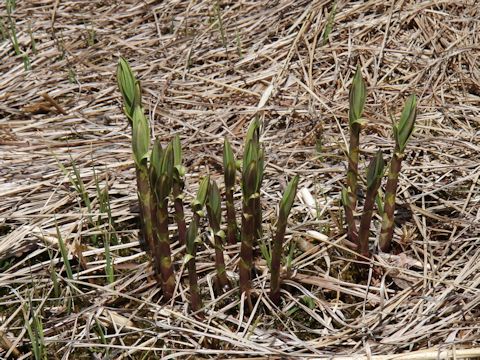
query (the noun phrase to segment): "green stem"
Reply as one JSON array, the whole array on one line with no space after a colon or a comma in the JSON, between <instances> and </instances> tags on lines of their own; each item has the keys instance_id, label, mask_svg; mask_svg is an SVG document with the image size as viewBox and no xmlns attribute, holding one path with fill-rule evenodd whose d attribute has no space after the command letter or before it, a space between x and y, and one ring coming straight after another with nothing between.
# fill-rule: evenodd
<instances>
[{"instance_id":1,"label":"green stem","mask_svg":"<svg viewBox=\"0 0 480 360\"><path fill-rule=\"evenodd\" d=\"M286 229L287 223L287 219L280 217L278 221L278 225L273 245L271 261L271 288L270 297L273 303L277 305L280 303L280 269L284 237Z\"/></svg>"},{"instance_id":2,"label":"green stem","mask_svg":"<svg viewBox=\"0 0 480 360\"><path fill-rule=\"evenodd\" d=\"M193 232L193 234L188 235L192 238L190 242L194 243L189 246L187 250L190 257L188 264L188 272L190 291L190 298L191 310L195 312L199 311L203 307L202 300L199 290L198 281L198 276L196 270L196 244L194 240L197 236L198 226L200 222L200 217L198 214L194 213L192 228L188 230ZM204 314L199 313L200 317Z\"/></svg>"},{"instance_id":3,"label":"green stem","mask_svg":"<svg viewBox=\"0 0 480 360\"><path fill-rule=\"evenodd\" d=\"M145 166L136 166L136 173L139 205L140 207L140 216L141 230L140 243L145 251L154 251L155 246L154 241L152 218L151 199L151 193L149 181L148 171L145 164Z\"/></svg>"},{"instance_id":4,"label":"green stem","mask_svg":"<svg viewBox=\"0 0 480 360\"><path fill-rule=\"evenodd\" d=\"M155 259L160 272L162 289L165 300L167 301L171 299L173 295L175 286L175 279L171 257L168 229L168 199L163 199L154 208L155 229L154 233L156 246L154 252Z\"/></svg>"},{"instance_id":5,"label":"green stem","mask_svg":"<svg viewBox=\"0 0 480 360\"><path fill-rule=\"evenodd\" d=\"M399 175L401 168L401 163L404 155L396 149L390 164L390 169L386 186L385 191L384 213L383 214L381 231L379 243L380 249L384 252L390 251L394 227L394 217L396 193L397 191Z\"/></svg>"},{"instance_id":6,"label":"green stem","mask_svg":"<svg viewBox=\"0 0 480 360\"><path fill-rule=\"evenodd\" d=\"M253 259L253 243L255 235L254 199L250 198L244 203L242 215L241 244L239 268L240 272L240 289L241 293L245 293L248 309L246 310L252 311L253 307L250 295L251 285L251 274Z\"/></svg>"},{"instance_id":7,"label":"green stem","mask_svg":"<svg viewBox=\"0 0 480 360\"><path fill-rule=\"evenodd\" d=\"M344 204L345 208L346 218L348 230L348 239L359 247L357 229L355 221L355 214L357 199L357 184L358 170L359 152L360 130L360 124L354 124L351 128L350 138L347 180L348 204Z\"/></svg>"},{"instance_id":8,"label":"green stem","mask_svg":"<svg viewBox=\"0 0 480 360\"><path fill-rule=\"evenodd\" d=\"M361 219L358 237L358 250L361 255L367 258L371 257L370 256L369 245L369 236L370 226L373 214L373 210L375 202L375 197L381 182L378 182L378 185L373 186L367 190L363 211Z\"/></svg>"},{"instance_id":9,"label":"green stem","mask_svg":"<svg viewBox=\"0 0 480 360\"><path fill-rule=\"evenodd\" d=\"M217 276L218 287L221 291L226 288L230 288L230 283L228 279L226 274L224 257L223 240L222 236L220 236L220 224L215 217L211 208L209 204L207 204L207 209L209 222L213 233L214 238L215 254L215 265Z\"/></svg>"},{"instance_id":10,"label":"green stem","mask_svg":"<svg viewBox=\"0 0 480 360\"><path fill-rule=\"evenodd\" d=\"M237 224L235 211L234 200L234 188L227 188L225 193L226 201L226 207L227 229L227 240L229 245L233 245L237 243L237 231L238 233Z\"/></svg>"},{"instance_id":11,"label":"green stem","mask_svg":"<svg viewBox=\"0 0 480 360\"><path fill-rule=\"evenodd\" d=\"M259 195L255 198L254 203L255 230L254 239L256 245L257 241L262 238L263 233L262 228L262 212L260 194L260 189L257 189L257 194Z\"/></svg>"},{"instance_id":12,"label":"green stem","mask_svg":"<svg viewBox=\"0 0 480 360\"><path fill-rule=\"evenodd\" d=\"M173 187L174 206L175 212L174 217L177 224L178 230L178 240L180 245L182 246L186 244L186 225L184 213L184 206L182 196L183 185L175 182L174 182Z\"/></svg>"}]
</instances>

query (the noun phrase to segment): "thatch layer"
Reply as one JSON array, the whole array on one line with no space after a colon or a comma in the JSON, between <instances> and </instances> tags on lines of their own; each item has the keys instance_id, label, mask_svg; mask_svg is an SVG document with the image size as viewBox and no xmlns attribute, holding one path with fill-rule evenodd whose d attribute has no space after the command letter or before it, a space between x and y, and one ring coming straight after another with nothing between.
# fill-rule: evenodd
<instances>
[{"instance_id":1,"label":"thatch layer","mask_svg":"<svg viewBox=\"0 0 480 360\"><path fill-rule=\"evenodd\" d=\"M25 319L42 319L47 353L74 359L96 353L117 358L151 356L166 359L193 355L206 357L273 357L375 356L416 351L402 358L435 358L455 350L458 357L479 357L480 307L480 71L480 8L476 1L338 1L330 33L324 36L332 9L331 1L18 1L9 19L3 2L0 12L5 35L15 29L22 54L16 55L10 39L0 40L0 311L0 356L28 354L31 348ZM142 82L145 103L156 135L166 143L177 133L181 137L187 171L186 188L189 202L198 188L198 180L208 173L221 184L222 142L226 135L237 153L241 150L246 129L254 114L262 117L266 167L263 191L265 233L270 236L277 204L288 178L298 173L304 201L294 203L286 246L296 242L291 276L283 285L281 309L274 309L268 299L268 273L265 262L257 256L253 313L244 319L237 287L218 297L213 290L215 246L207 240L196 255L200 287L204 297L205 319L200 321L189 314L182 251L175 243L173 254L180 282L172 301L168 306L158 305L150 262L139 246L134 168L130 147L130 129L121 109L114 74L119 55L127 58ZM348 123L348 92L356 65L360 63L367 87L366 124L361 136L360 175L377 149L382 149L390 160L393 147L391 116L398 118L405 98L413 92L419 96L418 125L407 147L400 175L394 255L374 255L368 282L359 281L352 270L355 257L345 246L339 191L345 184ZM115 283L106 284L103 242L110 238L115 270ZM239 244L226 246L226 270L231 280L238 271ZM58 232L68 246L75 280L68 280L58 248ZM112 220L101 210L95 175L102 190L108 186ZM372 223L371 243L374 253L380 221L378 215ZM316 207L308 208L307 192L315 196ZM79 185L72 163L79 170L84 189ZM27 55L31 69L23 69Z\"/></svg>"}]
</instances>

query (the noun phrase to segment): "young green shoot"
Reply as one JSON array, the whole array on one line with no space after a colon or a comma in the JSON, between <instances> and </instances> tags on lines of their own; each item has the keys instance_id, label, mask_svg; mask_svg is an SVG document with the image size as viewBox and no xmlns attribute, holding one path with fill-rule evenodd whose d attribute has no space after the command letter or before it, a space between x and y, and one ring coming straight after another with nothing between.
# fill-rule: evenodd
<instances>
[{"instance_id":1,"label":"young green shoot","mask_svg":"<svg viewBox=\"0 0 480 360\"><path fill-rule=\"evenodd\" d=\"M224 27L223 22L219 1L216 1L215 6L214 4L215 16L216 16L221 37L221 41L226 53L227 54L228 54L228 50L227 43L226 35Z\"/></svg>"},{"instance_id":2,"label":"young green shoot","mask_svg":"<svg viewBox=\"0 0 480 360\"><path fill-rule=\"evenodd\" d=\"M345 214L348 230L348 237L350 241L358 245L357 238L357 229L355 221L355 214L357 199L357 181L358 173L359 151L360 132L363 121L362 116L365 103L366 91L366 87L361 74L360 66L357 66L356 72L353 81L349 96L349 117L350 139L348 158L347 185L347 189L342 190L342 200L345 210Z\"/></svg>"},{"instance_id":3,"label":"young green shoot","mask_svg":"<svg viewBox=\"0 0 480 360\"><path fill-rule=\"evenodd\" d=\"M296 195L299 178L297 174L289 183L285 191L279 206L279 215L277 223L277 227L275 237L273 241L273 245L271 261L271 284L270 298L274 304L279 305L280 301L280 285L281 281L280 276L280 268L283 251L283 245L288 218Z\"/></svg>"},{"instance_id":4,"label":"young green shoot","mask_svg":"<svg viewBox=\"0 0 480 360\"><path fill-rule=\"evenodd\" d=\"M391 162L386 187L384 205L384 210L382 218L382 224L379 244L382 251L386 252L390 251L394 227L394 219L395 203L398 184L399 174L401 170L401 163L403 159L406 146L414 128L416 117L416 110L417 100L415 95L411 95L407 100L398 123L394 125L395 148Z\"/></svg>"},{"instance_id":5,"label":"young green shoot","mask_svg":"<svg viewBox=\"0 0 480 360\"><path fill-rule=\"evenodd\" d=\"M69 280L73 280L73 273L70 262L68 256L68 251L66 245L64 241L57 223L56 224L56 229L57 237L62 258L65 266L67 277Z\"/></svg>"},{"instance_id":6,"label":"young green shoot","mask_svg":"<svg viewBox=\"0 0 480 360\"><path fill-rule=\"evenodd\" d=\"M226 208L227 230L227 241L229 245L233 245L237 243L238 230L234 202L234 195L236 179L236 162L232 148L228 140L226 137L224 142L223 159L225 191Z\"/></svg>"},{"instance_id":7,"label":"young green shoot","mask_svg":"<svg viewBox=\"0 0 480 360\"><path fill-rule=\"evenodd\" d=\"M183 202L184 196L183 192L185 184L184 180L185 174L185 168L182 164L182 152L180 139L177 134L172 140L173 148L174 160L173 183L172 193L174 204L174 216L178 229L178 240L180 245L186 245L186 225L184 211L184 204Z\"/></svg>"},{"instance_id":8,"label":"young green shoot","mask_svg":"<svg viewBox=\"0 0 480 360\"><path fill-rule=\"evenodd\" d=\"M173 146L171 142L164 151L159 140L156 138L151 154L150 165L150 183L152 187L152 206L153 230L155 245L153 248L153 252L157 273L160 274L162 288L165 302L169 300L173 297L175 285L175 279L171 255L168 227L168 198L171 192L173 181L173 165L174 161L173 154Z\"/></svg>"},{"instance_id":9,"label":"young green shoot","mask_svg":"<svg viewBox=\"0 0 480 360\"><path fill-rule=\"evenodd\" d=\"M140 208L140 220L141 224L140 235L140 241L145 249L155 253L155 251L152 217L153 210L151 204L152 195L149 182L148 157L148 152L150 141L150 131L147 118L145 116L141 104L141 90L139 81L136 79L129 64L124 58L120 58L117 67L117 83L123 98L123 110L132 128L132 148L134 155L137 183L137 192Z\"/></svg>"},{"instance_id":10,"label":"young green shoot","mask_svg":"<svg viewBox=\"0 0 480 360\"><path fill-rule=\"evenodd\" d=\"M384 163L382 151L378 151L375 157L371 161L368 167L367 174L367 188L363 211L361 219L358 237L359 248L358 251L363 257L370 258L369 243L370 226L372 218L376 195L381 183L384 172Z\"/></svg>"},{"instance_id":11,"label":"young green shoot","mask_svg":"<svg viewBox=\"0 0 480 360\"><path fill-rule=\"evenodd\" d=\"M216 278L217 288L221 291L231 286L226 274L224 256L224 246L225 234L220 226L222 218L221 217L221 198L219 189L215 181L212 180L209 187L208 194L208 200L206 205L207 209L207 213L210 225L212 237L214 241L215 253L215 265L217 276Z\"/></svg>"},{"instance_id":12,"label":"young green shoot","mask_svg":"<svg viewBox=\"0 0 480 360\"><path fill-rule=\"evenodd\" d=\"M260 123L257 116L252 122L247 132L245 143L245 152L243 162L243 168L245 169L250 162L255 161L256 165L254 203L255 240L261 239L263 234L262 227L262 212L260 195L261 185L263 180L264 170L264 151L260 143Z\"/></svg>"},{"instance_id":13,"label":"young green shoot","mask_svg":"<svg viewBox=\"0 0 480 360\"><path fill-rule=\"evenodd\" d=\"M31 342L31 347L35 360L43 360L47 358L46 350L46 346L44 336L44 331L42 322L41 317L32 307L33 305L31 299L29 299L29 308L25 303L23 307L23 312L25 323L26 329Z\"/></svg>"},{"instance_id":14,"label":"young green shoot","mask_svg":"<svg viewBox=\"0 0 480 360\"><path fill-rule=\"evenodd\" d=\"M263 156L263 150L260 145L259 138L259 121L256 117L251 124L247 132L245 143L242 172L242 214L241 237L241 243L239 269L240 274L239 281L241 293L245 293L246 302L247 306L246 311L251 311L253 307L250 295L251 285L251 276L253 261L253 252L254 242L262 237L262 218L260 198L260 188L263 176L263 169L264 165Z\"/></svg>"},{"instance_id":15,"label":"young green shoot","mask_svg":"<svg viewBox=\"0 0 480 360\"><path fill-rule=\"evenodd\" d=\"M329 42L329 37L333 29L333 28L334 21L336 13L337 4L336 0L333 4L327 19L327 23L326 23L322 38L322 44L325 45Z\"/></svg>"},{"instance_id":16,"label":"young green shoot","mask_svg":"<svg viewBox=\"0 0 480 360\"><path fill-rule=\"evenodd\" d=\"M118 86L123 98L124 108L124 112L127 116L131 126L132 122L133 113L136 107L141 105L141 91L139 82L136 78L129 64L122 56L119 60L117 67L117 80Z\"/></svg>"},{"instance_id":17,"label":"young green shoot","mask_svg":"<svg viewBox=\"0 0 480 360\"><path fill-rule=\"evenodd\" d=\"M193 219L187 231L187 242L186 246L187 254L185 260L188 266L188 271L190 290L190 302L192 311L197 312L202 306L202 301L198 285L198 276L196 270L196 253L197 243L199 242L198 235L198 229L200 220L204 215L204 209L207 197L209 186L209 176L202 179L196 197L192 203Z\"/></svg>"},{"instance_id":18,"label":"young green shoot","mask_svg":"<svg viewBox=\"0 0 480 360\"><path fill-rule=\"evenodd\" d=\"M106 184L103 190L100 189L100 180L97 175L96 170L94 165L92 169L97 192L97 197L99 205L99 209L101 214L107 214L107 220L106 224L107 226L104 232L103 238L103 242L105 250L105 270L106 276L108 283L113 283L114 279L113 258L110 249L110 245L113 243L117 244L117 238L115 234L115 229L112 216L109 198L108 183L108 179L106 180ZM100 232L100 218L96 226Z\"/></svg>"}]
</instances>

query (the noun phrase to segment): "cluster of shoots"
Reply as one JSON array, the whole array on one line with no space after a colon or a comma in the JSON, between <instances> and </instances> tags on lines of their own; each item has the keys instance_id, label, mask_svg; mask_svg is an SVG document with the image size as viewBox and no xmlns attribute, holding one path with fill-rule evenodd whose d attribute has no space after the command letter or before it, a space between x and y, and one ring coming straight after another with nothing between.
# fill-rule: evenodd
<instances>
[{"instance_id":1,"label":"cluster of shoots","mask_svg":"<svg viewBox=\"0 0 480 360\"><path fill-rule=\"evenodd\" d=\"M227 274L224 253L225 245L235 247L240 241L239 276L239 287L247 311L253 310L252 293L252 280L255 251L259 241L263 242L261 190L264 173L264 152L260 138L260 123L257 117L251 122L246 135L242 161L237 161L230 142L225 138L223 152L224 187L223 195L216 181L207 176L201 180L197 194L191 203L192 216L188 228L184 208L185 168L182 163L182 152L180 139L177 135L163 148L159 139L151 140L149 123L142 106L140 82L136 79L127 61L120 58L117 70L117 79L123 98L124 112L132 128L132 148L137 180L138 197L140 208L141 244L153 260L154 271L165 301L172 299L177 285L171 247L176 237L183 253L188 272L191 310L202 316L202 298L196 266L197 247L202 246L207 232L215 250L215 289L220 292L231 289L233 285ZM385 163L382 152L378 151L369 164L366 176L366 192L359 226L357 230L357 195L359 188L359 151L361 129L365 122L363 117L366 95L366 87L358 66L349 95L349 117L350 139L348 155L347 187L342 190L342 201L344 205L348 237L362 259L370 257L369 237L374 208L384 174ZM379 244L382 251L390 251L394 225L394 213L399 174L406 145L414 127L416 115L416 98L413 94L408 98L398 123L394 124L395 147L390 165L382 215L382 225ZM299 179L296 175L288 185L280 203L275 235L271 241L271 254L265 254L270 268L270 298L274 304L280 304L281 284L281 266L287 222L296 194ZM234 198L238 183L240 177L241 199L241 212L237 214ZM177 227L176 235L169 232L170 217L175 220ZM202 220L205 216L208 220L209 232L202 231ZM173 203L174 214L168 213ZM225 217L222 216L222 202L224 211ZM222 226L223 217L227 226ZM241 219L239 226L237 216Z\"/></svg>"},{"instance_id":2,"label":"cluster of shoots","mask_svg":"<svg viewBox=\"0 0 480 360\"><path fill-rule=\"evenodd\" d=\"M379 150L368 166L366 178L366 193L359 227L357 231L356 212L358 186L358 173L360 133L365 121L362 117L366 98L366 87L362 77L360 67L357 67L350 91L349 102L349 117L350 139L348 157L347 188L342 189L342 202L344 206L348 238L356 246L358 253L364 258L370 257L369 242L370 227L375 203L384 173L385 164L383 158L382 152ZM379 243L380 249L385 252L390 251L394 227L394 218L395 202L399 175L406 145L413 130L416 117L416 95L411 95L406 102L399 121L393 126L395 141L395 147L390 165L384 200L382 219L382 224Z\"/></svg>"},{"instance_id":3,"label":"cluster of shoots","mask_svg":"<svg viewBox=\"0 0 480 360\"><path fill-rule=\"evenodd\" d=\"M185 168L182 163L182 152L180 139L177 135L163 148L159 139L151 140L149 124L142 106L140 82L136 79L127 61L121 57L117 69L117 81L123 97L123 110L132 128L132 149L135 166L140 214L140 238L142 246L151 257L156 278L162 289L163 299L167 301L173 298L176 286L175 262L172 258L172 246L176 237L183 253L184 263L187 265L191 310L201 316L202 312L202 299L196 267L197 248L203 244L205 233L209 233L215 250L216 289L220 292L232 288L232 281L227 275L224 252L224 246L236 246L240 240L239 279L239 289L245 297L246 311L252 310L251 290L254 250L259 240L263 238L262 221L261 186L264 173L264 152L260 139L260 121L255 117L247 132L242 163L237 162L230 142L225 138L223 153L224 177L224 203L226 226L222 226L222 193L216 182L207 175L201 180L197 194L191 203L192 216L188 228L184 208ZM294 177L288 185L280 204L276 235L273 240L271 259L271 300L279 305L281 277L280 265L283 257L283 244L287 225L287 221L296 193L298 177ZM240 227L238 223L234 198L239 176L242 193ZM176 235L169 232L169 222L171 217L175 220L177 227ZM206 215L210 227L208 232L202 232L202 220ZM168 213L172 203L174 210L173 214Z\"/></svg>"}]
</instances>

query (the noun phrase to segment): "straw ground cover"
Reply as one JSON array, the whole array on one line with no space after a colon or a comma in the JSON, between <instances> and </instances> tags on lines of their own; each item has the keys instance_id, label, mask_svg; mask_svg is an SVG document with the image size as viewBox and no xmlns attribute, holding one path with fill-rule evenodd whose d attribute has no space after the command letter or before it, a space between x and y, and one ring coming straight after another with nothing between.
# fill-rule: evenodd
<instances>
[{"instance_id":1,"label":"straw ground cover","mask_svg":"<svg viewBox=\"0 0 480 360\"><path fill-rule=\"evenodd\" d=\"M18 2L12 13L20 56L12 44L7 8L0 8L2 24L0 47L0 268L0 357L92 357L94 352L103 358L195 357L262 357L383 356L396 353L426 358L455 353L457 357L479 357L480 189L480 137L479 8L474 1L450 1L336 2L334 21L328 21L333 4L329 1L171 2L59 2ZM203 297L203 320L189 314L188 269L182 263L181 248L172 238L172 257L178 284L168 305L160 302L152 265L140 247L135 167L130 148L131 130L121 107L121 97L116 85L115 70L120 54L129 60L142 85L144 107L155 136L165 144L177 133L181 139L187 204L192 203L201 178L209 174L223 192L223 140L227 136L238 159L250 120L259 115L266 167L262 185L264 241L273 238L278 204L288 180L299 174L299 196L294 200L283 253L292 248L290 261L283 264L282 299L277 309L269 300L269 271L257 248L254 253L253 312L245 317L238 292L239 243L225 246L225 268L233 288L222 294L215 293L215 244L206 236L197 250L198 285ZM382 218L375 209L370 231L371 265L359 279L355 271L356 254L347 247L341 192L347 171L349 90L356 66L360 63L368 94L363 115L368 120L361 134L359 162L359 189L366 189L365 173L368 162L380 148L389 163L395 146L391 120L397 121L408 94L416 93L418 98L416 128L407 145L399 178L392 255L377 252ZM78 168L90 205L72 183ZM357 193L357 222L361 213L365 192ZM193 212L185 205L185 218L190 222ZM108 207L101 195L108 189ZM113 262L113 274L107 271L109 259ZM27 55L31 70L23 68ZM237 201L241 191L237 185L234 196ZM168 226L173 230L177 225L172 218Z\"/></svg>"}]
</instances>

